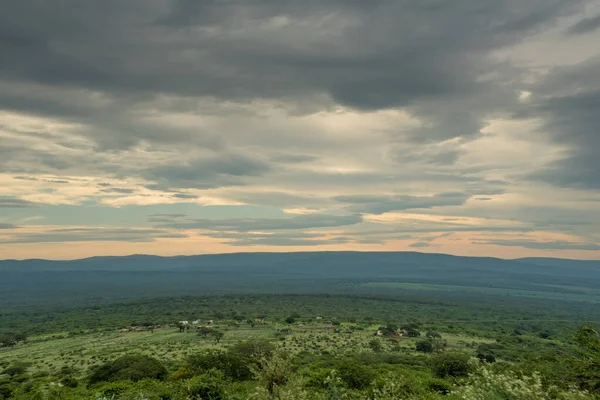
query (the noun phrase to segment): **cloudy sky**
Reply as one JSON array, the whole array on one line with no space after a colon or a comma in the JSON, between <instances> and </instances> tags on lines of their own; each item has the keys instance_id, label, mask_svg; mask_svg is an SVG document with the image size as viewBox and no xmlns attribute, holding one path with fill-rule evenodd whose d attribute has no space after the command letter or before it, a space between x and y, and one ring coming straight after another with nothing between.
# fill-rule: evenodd
<instances>
[{"instance_id":1,"label":"cloudy sky","mask_svg":"<svg viewBox=\"0 0 600 400\"><path fill-rule=\"evenodd\" d=\"M302 0L61 0L49 1L22 0L3 3L0 26L0 258L75 258L95 255L145 253L166 255L250 251L364 250L406 250L506 257L545 256L600 259L600 5L597 0Z\"/></svg>"}]
</instances>

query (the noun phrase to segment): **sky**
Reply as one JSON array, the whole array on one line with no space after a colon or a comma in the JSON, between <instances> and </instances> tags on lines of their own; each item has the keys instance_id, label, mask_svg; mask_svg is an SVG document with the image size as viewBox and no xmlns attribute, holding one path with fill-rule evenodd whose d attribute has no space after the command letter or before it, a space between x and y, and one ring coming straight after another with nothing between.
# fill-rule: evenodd
<instances>
[{"instance_id":1,"label":"sky","mask_svg":"<svg viewBox=\"0 0 600 400\"><path fill-rule=\"evenodd\" d=\"M0 26L0 259L50 258L61 259L142 253L162 255L273 251L416 251L509 258L532 256L600 259L600 1L579 0L301 0L59 0L53 1L21 0L3 3Z\"/></svg>"}]
</instances>

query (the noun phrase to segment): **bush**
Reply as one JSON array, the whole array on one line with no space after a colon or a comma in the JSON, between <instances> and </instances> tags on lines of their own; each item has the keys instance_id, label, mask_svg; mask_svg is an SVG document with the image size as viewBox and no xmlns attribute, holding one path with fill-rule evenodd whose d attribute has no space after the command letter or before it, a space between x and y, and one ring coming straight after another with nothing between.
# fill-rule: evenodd
<instances>
[{"instance_id":1,"label":"bush","mask_svg":"<svg viewBox=\"0 0 600 400\"><path fill-rule=\"evenodd\" d=\"M239 355L239 356L251 358L257 360L261 359L263 357L270 357L277 347L269 341L264 339L255 339L253 340L241 341L232 346L229 350L230 353Z\"/></svg>"},{"instance_id":2,"label":"bush","mask_svg":"<svg viewBox=\"0 0 600 400\"><path fill-rule=\"evenodd\" d=\"M77 387L79 383L74 377L70 376L64 376L60 381L61 384L66 387L73 388Z\"/></svg>"},{"instance_id":3,"label":"bush","mask_svg":"<svg viewBox=\"0 0 600 400\"><path fill-rule=\"evenodd\" d=\"M179 369L171 374L170 379L175 380L183 380L192 378L194 375L194 371L193 371L187 367L180 367Z\"/></svg>"},{"instance_id":4,"label":"bush","mask_svg":"<svg viewBox=\"0 0 600 400\"><path fill-rule=\"evenodd\" d=\"M167 371L160 361L148 356L142 355L131 355L121 357L111 362L109 362L93 369L89 379L91 385L102 382L130 381L135 382L146 378L162 380L166 379L167 375Z\"/></svg>"},{"instance_id":5,"label":"bush","mask_svg":"<svg viewBox=\"0 0 600 400\"><path fill-rule=\"evenodd\" d=\"M472 370L472 368L468 354L458 353L444 353L436 356L431 359L430 363L435 376L439 378L456 377L467 377Z\"/></svg>"},{"instance_id":6,"label":"bush","mask_svg":"<svg viewBox=\"0 0 600 400\"><path fill-rule=\"evenodd\" d=\"M339 363L336 368L341 379L349 388L361 390L370 386L375 377L375 372L370 368L362 364L357 359L346 359Z\"/></svg>"},{"instance_id":7,"label":"bush","mask_svg":"<svg viewBox=\"0 0 600 400\"><path fill-rule=\"evenodd\" d=\"M225 388L224 390L225 382L224 376L221 371L211 370L204 374L193 378L186 383L186 393L188 397L192 399L213 400L222 400L226 398Z\"/></svg>"},{"instance_id":8,"label":"bush","mask_svg":"<svg viewBox=\"0 0 600 400\"><path fill-rule=\"evenodd\" d=\"M27 366L26 364L17 362L11 365L2 371L3 374L6 374L12 377L18 375L24 374L27 370Z\"/></svg>"},{"instance_id":9,"label":"bush","mask_svg":"<svg viewBox=\"0 0 600 400\"><path fill-rule=\"evenodd\" d=\"M8 385L0 385L0 399L8 399L12 397L13 393L14 392L12 387Z\"/></svg>"},{"instance_id":10,"label":"bush","mask_svg":"<svg viewBox=\"0 0 600 400\"><path fill-rule=\"evenodd\" d=\"M417 351L425 353L429 353L433 352L434 348L433 343L429 340L420 340L415 343L416 352Z\"/></svg>"},{"instance_id":11,"label":"bush","mask_svg":"<svg viewBox=\"0 0 600 400\"><path fill-rule=\"evenodd\" d=\"M586 393L573 390L566 392L560 392L552 388L548 389L543 387L540 375L536 373L530 376L519 377L512 372L496 373L487 368L480 368L476 373L471 376L468 385L458 388L454 393L462 399L469 400L495 400L499 399L508 400L544 400L552 398L555 399L577 399L584 400L593 398Z\"/></svg>"},{"instance_id":12,"label":"bush","mask_svg":"<svg viewBox=\"0 0 600 400\"><path fill-rule=\"evenodd\" d=\"M118 397L122 395L128 391L132 389L132 385L127 382L114 382L112 383L106 384L102 386L98 389L98 393L103 396L109 398Z\"/></svg>"},{"instance_id":13,"label":"bush","mask_svg":"<svg viewBox=\"0 0 600 400\"><path fill-rule=\"evenodd\" d=\"M252 378L251 366L257 364L248 357L244 357L227 351L217 350L209 350L201 353L187 357L187 367L196 374L202 374L212 369L216 369L224 373L227 378L238 381L248 380Z\"/></svg>"}]
</instances>

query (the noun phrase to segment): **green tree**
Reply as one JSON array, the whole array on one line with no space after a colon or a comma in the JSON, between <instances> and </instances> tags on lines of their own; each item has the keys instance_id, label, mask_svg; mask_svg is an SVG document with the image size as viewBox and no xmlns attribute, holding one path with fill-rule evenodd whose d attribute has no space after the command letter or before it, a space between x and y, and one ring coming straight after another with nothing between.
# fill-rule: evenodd
<instances>
[{"instance_id":1,"label":"green tree","mask_svg":"<svg viewBox=\"0 0 600 400\"><path fill-rule=\"evenodd\" d=\"M213 334L215 338L215 341L218 345L223 337L224 337L225 333L221 331L215 331Z\"/></svg>"}]
</instances>

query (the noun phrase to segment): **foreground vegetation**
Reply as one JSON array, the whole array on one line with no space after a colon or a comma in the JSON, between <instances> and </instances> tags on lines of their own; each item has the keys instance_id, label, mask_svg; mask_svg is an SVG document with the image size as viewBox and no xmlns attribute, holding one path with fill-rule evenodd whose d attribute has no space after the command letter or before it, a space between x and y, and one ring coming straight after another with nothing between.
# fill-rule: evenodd
<instances>
[{"instance_id":1,"label":"foreground vegetation","mask_svg":"<svg viewBox=\"0 0 600 400\"><path fill-rule=\"evenodd\" d=\"M425 298L408 294L403 296L253 295L148 299L96 307L5 313L0 321L0 399L379 399L600 399L600 347L597 324L585 321L586 314L578 313L576 302L554 309L541 302L514 301L510 298L481 297L476 303L467 295L461 298Z\"/></svg>"}]
</instances>

